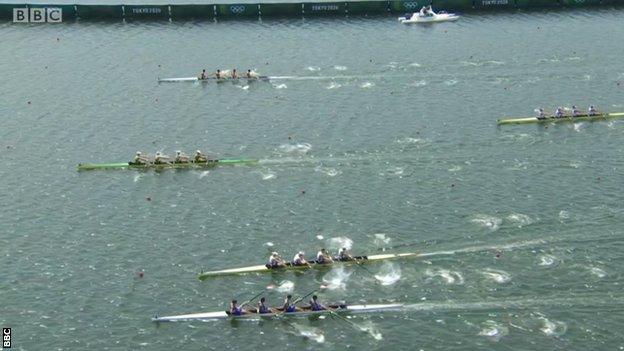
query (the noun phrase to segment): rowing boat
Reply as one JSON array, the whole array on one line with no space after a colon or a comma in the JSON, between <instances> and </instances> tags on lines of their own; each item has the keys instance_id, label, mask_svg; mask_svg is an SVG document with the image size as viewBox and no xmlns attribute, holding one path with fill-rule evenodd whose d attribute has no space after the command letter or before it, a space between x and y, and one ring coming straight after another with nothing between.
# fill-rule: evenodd
<instances>
[{"instance_id":1,"label":"rowing boat","mask_svg":"<svg viewBox=\"0 0 624 351\"><path fill-rule=\"evenodd\" d=\"M82 164L78 164L78 170L90 170L113 169L153 169L184 168L205 168L214 167L218 165L252 164L260 161L257 159L217 159L204 162L169 163L156 164L152 163L144 164L129 162L120 163Z\"/></svg>"},{"instance_id":2,"label":"rowing boat","mask_svg":"<svg viewBox=\"0 0 624 351\"><path fill-rule=\"evenodd\" d=\"M624 118L624 112L617 113L606 113L595 115L590 115L586 114L575 116L567 116L561 117L549 116L542 118L534 117L530 117L510 118L496 120L498 125L511 124L545 123L569 122L586 121L597 121L618 118Z\"/></svg>"},{"instance_id":3,"label":"rowing boat","mask_svg":"<svg viewBox=\"0 0 624 351\"><path fill-rule=\"evenodd\" d=\"M199 280L204 280L211 277L242 274L253 273L257 273L280 272L290 270L303 270L311 268L330 268L335 264L327 263L319 263L315 261L309 261L310 267L306 265L293 265L292 263L288 263L283 267L272 268L268 265L258 265L239 268L228 269L215 271L203 272L198 275ZM368 256L354 256L354 260L338 261L334 261L335 263L348 264L360 264L377 261L418 256L418 253L400 253L398 254L384 254Z\"/></svg>"},{"instance_id":4,"label":"rowing boat","mask_svg":"<svg viewBox=\"0 0 624 351\"><path fill-rule=\"evenodd\" d=\"M203 78L195 77L167 78L159 78L158 81L159 83L163 82L208 82L215 81L213 82L240 81L269 81L271 77L267 76L262 76L246 77L241 77L236 78L228 77L222 77L224 78L209 77Z\"/></svg>"},{"instance_id":5,"label":"rowing boat","mask_svg":"<svg viewBox=\"0 0 624 351\"><path fill-rule=\"evenodd\" d=\"M272 313L259 314L254 311L240 315L232 315L227 311L210 312L170 316L156 317L152 318L152 321L157 322L196 321L203 321L219 319L247 319L270 318L282 316L306 316L333 313L367 313L394 310L399 310L405 306L402 304L381 304L359 305L347 305L341 304L339 305L330 305L327 310L313 311L308 307L296 312L284 312L280 309L273 309Z\"/></svg>"}]
</instances>

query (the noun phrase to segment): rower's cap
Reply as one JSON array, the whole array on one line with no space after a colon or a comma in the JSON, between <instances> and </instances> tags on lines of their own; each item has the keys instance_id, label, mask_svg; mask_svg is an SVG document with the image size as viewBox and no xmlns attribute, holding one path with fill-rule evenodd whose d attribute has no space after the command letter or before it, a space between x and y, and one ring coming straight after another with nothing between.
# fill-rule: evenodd
<instances>
[{"instance_id":1,"label":"rower's cap","mask_svg":"<svg viewBox=\"0 0 624 351\"><path fill-rule=\"evenodd\" d=\"M300 251L299 250L298 255L305 255L305 252L304 251Z\"/></svg>"},{"instance_id":2,"label":"rower's cap","mask_svg":"<svg viewBox=\"0 0 624 351\"><path fill-rule=\"evenodd\" d=\"M177 153L175 154L180 155L181 153L181 151L179 150L175 152Z\"/></svg>"},{"instance_id":3,"label":"rower's cap","mask_svg":"<svg viewBox=\"0 0 624 351\"><path fill-rule=\"evenodd\" d=\"M276 256L278 256L278 253L276 252L272 252L271 255Z\"/></svg>"},{"instance_id":4,"label":"rower's cap","mask_svg":"<svg viewBox=\"0 0 624 351\"><path fill-rule=\"evenodd\" d=\"M160 155L161 153L160 152L156 152L156 155Z\"/></svg>"},{"instance_id":5,"label":"rower's cap","mask_svg":"<svg viewBox=\"0 0 624 351\"><path fill-rule=\"evenodd\" d=\"M202 152L200 150L196 150L196 153L200 154Z\"/></svg>"},{"instance_id":6,"label":"rower's cap","mask_svg":"<svg viewBox=\"0 0 624 351\"><path fill-rule=\"evenodd\" d=\"M138 151L137 150L136 155L141 155L141 153L142 152Z\"/></svg>"}]
</instances>

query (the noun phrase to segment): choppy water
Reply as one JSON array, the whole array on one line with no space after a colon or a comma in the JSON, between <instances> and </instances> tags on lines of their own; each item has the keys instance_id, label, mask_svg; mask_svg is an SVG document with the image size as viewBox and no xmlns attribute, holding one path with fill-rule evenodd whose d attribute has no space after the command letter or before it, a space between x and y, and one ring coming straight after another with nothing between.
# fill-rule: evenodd
<instances>
[{"instance_id":1,"label":"choppy water","mask_svg":"<svg viewBox=\"0 0 624 351\"><path fill-rule=\"evenodd\" d=\"M621 292L624 255L622 184L624 121L496 128L497 117L531 115L535 107L594 103L604 110L623 111L624 68L620 62L624 49L614 38L624 37L621 9L594 11L468 15L456 23L422 27L399 25L392 17L247 21L211 23L80 23L46 26L1 24L0 157L0 325L13 327L13 347L17 349L278 349L622 349L623 301ZM232 296L244 300L274 283L266 295L273 304L287 291L305 294L323 283L331 287L320 293L322 300L378 303L405 302L405 311L355 316L348 321L334 318L239 322L152 324L151 316L223 309ZM329 272L252 276L197 281L200 270L248 265L264 261L269 250L277 249L289 256L301 248L312 254L321 246L335 246L352 239L354 253L420 251L421 258ZM262 160L258 166L225 167L209 170L76 172L78 162L126 161L137 149L148 152L200 149L225 157L254 157ZM157 84L156 78L193 76L200 68L254 68L264 74L287 78L249 84Z\"/></svg>"}]
</instances>

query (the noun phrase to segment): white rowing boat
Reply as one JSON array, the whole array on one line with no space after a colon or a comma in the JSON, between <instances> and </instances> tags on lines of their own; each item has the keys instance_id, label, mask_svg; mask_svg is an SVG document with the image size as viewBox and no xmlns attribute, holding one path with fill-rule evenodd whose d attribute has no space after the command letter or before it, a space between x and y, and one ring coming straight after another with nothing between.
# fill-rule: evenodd
<instances>
[{"instance_id":1,"label":"white rowing boat","mask_svg":"<svg viewBox=\"0 0 624 351\"><path fill-rule=\"evenodd\" d=\"M284 312L276 310L272 313L260 314L252 312L241 315L232 315L225 311L211 312L190 314L158 317L151 318L153 322L197 321L204 321L220 319L247 319L270 318L282 316L306 316L333 313L341 313L345 312L354 313L367 313L394 310L399 310L405 306L402 304L372 304L368 305L330 305L327 310L314 311L309 309L305 309L301 311L293 312Z\"/></svg>"},{"instance_id":2,"label":"white rowing boat","mask_svg":"<svg viewBox=\"0 0 624 351\"><path fill-rule=\"evenodd\" d=\"M245 267L228 269L213 271L203 272L198 275L199 280L204 280L210 277L229 275L233 275L253 273L258 273L277 272L289 270L303 270L311 268L331 268L335 263L346 264L363 264L363 263L401 258L414 257L418 256L418 253L414 252L409 253L387 254L383 254L367 256L355 256L353 260L343 261L334 260L334 263L324 264L317 263L314 261L310 261L310 267L306 266L297 266L287 262L286 266L277 268L272 268L266 265L257 265Z\"/></svg>"},{"instance_id":3,"label":"white rowing boat","mask_svg":"<svg viewBox=\"0 0 624 351\"><path fill-rule=\"evenodd\" d=\"M226 77L220 78L212 77L212 76L201 79L198 77L191 77L169 78L159 78L158 81L159 83L170 82L209 82L213 81L215 82L236 81L254 81L259 80L266 81L270 80L270 76L262 76L246 77L244 76L236 78Z\"/></svg>"},{"instance_id":4,"label":"white rowing boat","mask_svg":"<svg viewBox=\"0 0 624 351\"><path fill-rule=\"evenodd\" d=\"M417 12L408 17L399 17L398 19L401 23L405 24L422 23L431 23L440 22L455 21L459 19L458 15L450 13L432 13L432 15L428 15L424 16L420 15L421 14Z\"/></svg>"}]
</instances>

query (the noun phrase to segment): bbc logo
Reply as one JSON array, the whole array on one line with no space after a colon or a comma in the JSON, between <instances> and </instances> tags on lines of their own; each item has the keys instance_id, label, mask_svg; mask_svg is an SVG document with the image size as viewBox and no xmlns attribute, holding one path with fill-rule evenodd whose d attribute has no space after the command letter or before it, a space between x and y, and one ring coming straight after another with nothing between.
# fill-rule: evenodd
<instances>
[{"instance_id":1,"label":"bbc logo","mask_svg":"<svg viewBox=\"0 0 624 351\"><path fill-rule=\"evenodd\" d=\"M3 332L2 336L3 336L2 344L3 346L2 347L7 349L10 348L11 348L11 328L3 328Z\"/></svg>"},{"instance_id":2,"label":"bbc logo","mask_svg":"<svg viewBox=\"0 0 624 351\"><path fill-rule=\"evenodd\" d=\"M62 8L46 7L48 8L13 8L13 22L18 23L58 23L62 22Z\"/></svg>"}]
</instances>

